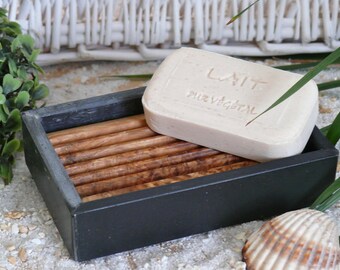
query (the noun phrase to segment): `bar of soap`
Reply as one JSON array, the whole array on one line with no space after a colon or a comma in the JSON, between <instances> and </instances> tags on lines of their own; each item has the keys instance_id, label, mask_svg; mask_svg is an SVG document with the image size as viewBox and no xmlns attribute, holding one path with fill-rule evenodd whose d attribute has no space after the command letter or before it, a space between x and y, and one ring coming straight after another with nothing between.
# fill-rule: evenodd
<instances>
[{"instance_id":1,"label":"bar of soap","mask_svg":"<svg viewBox=\"0 0 340 270\"><path fill-rule=\"evenodd\" d=\"M288 99L260 117L250 124L245 124L268 107L301 78L301 75L275 69L267 66L197 49L181 48L176 51L165 59L154 74L146 89L142 99L146 120L150 128L159 133L197 144L261 162L291 156L302 152L311 134L316 122L318 111L318 90L315 82L311 81Z\"/></svg>"}]
</instances>

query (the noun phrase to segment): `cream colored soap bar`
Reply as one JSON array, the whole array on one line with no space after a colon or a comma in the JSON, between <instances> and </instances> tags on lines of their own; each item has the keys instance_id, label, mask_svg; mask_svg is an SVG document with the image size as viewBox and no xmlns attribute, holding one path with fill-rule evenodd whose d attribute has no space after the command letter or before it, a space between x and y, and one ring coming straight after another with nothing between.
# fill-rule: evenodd
<instances>
[{"instance_id":1,"label":"cream colored soap bar","mask_svg":"<svg viewBox=\"0 0 340 270\"><path fill-rule=\"evenodd\" d=\"M247 126L245 124L268 107L302 77L296 74L218 54L196 49L183 48L176 51L165 59L153 76L143 96L142 101L147 122L151 129L159 133L258 161L265 161L290 156L301 153L307 142L315 125L318 111L318 93L316 84L312 81L288 99Z\"/></svg>"}]
</instances>

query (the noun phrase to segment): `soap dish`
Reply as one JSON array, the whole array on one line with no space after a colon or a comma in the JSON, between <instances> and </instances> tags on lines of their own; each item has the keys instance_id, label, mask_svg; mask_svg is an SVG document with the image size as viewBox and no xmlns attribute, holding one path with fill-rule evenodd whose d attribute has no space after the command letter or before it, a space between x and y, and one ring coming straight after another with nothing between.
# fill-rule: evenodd
<instances>
[{"instance_id":1,"label":"soap dish","mask_svg":"<svg viewBox=\"0 0 340 270\"><path fill-rule=\"evenodd\" d=\"M316 127L311 136L303 153L290 157L244 167L154 187L85 202L81 197L67 172L67 166L63 164L49 138L55 132L59 133L67 129L131 117L135 118L144 113L141 102L144 87L126 91L24 112L22 116L23 120L23 133L26 162L37 186L44 199L63 240L71 255L75 260L82 261L166 241L257 219L262 219L291 210L307 206L334 180L337 162L338 152ZM129 179L129 173L125 178Z\"/></svg>"}]
</instances>

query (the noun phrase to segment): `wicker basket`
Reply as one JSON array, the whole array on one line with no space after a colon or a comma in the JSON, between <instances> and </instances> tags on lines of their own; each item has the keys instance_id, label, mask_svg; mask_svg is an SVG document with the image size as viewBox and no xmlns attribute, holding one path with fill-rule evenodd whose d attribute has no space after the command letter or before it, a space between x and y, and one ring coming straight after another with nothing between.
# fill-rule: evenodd
<instances>
[{"instance_id":1,"label":"wicker basket","mask_svg":"<svg viewBox=\"0 0 340 270\"><path fill-rule=\"evenodd\" d=\"M120 60L133 61L161 59L168 55L172 50L182 46L191 46L230 55L257 56L323 52L329 52L340 46L340 0L261 0L232 25L226 26L226 21L253 2L252 0L78 0L0 0L0 5L9 11L9 18L19 22L25 31L34 37L37 44L43 51L38 60L42 64L89 60Z\"/></svg>"}]
</instances>

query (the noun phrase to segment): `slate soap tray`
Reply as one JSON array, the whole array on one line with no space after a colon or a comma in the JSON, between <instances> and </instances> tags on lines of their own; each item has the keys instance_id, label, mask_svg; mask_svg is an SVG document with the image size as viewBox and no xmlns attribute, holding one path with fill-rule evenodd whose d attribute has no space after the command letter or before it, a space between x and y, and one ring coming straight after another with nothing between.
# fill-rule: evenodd
<instances>
[{"instance_id":1,"label":"slate soap tray","mask_svg":"<svg viewBox=\"0 0 340 270\"><path fill-rule=\"evenodd\" d=\"M334 180L337 162L338 152L316 128L302 154L231 171L210 175L181 182L84 203L81 199L66 172L48 138L46 133L143 113L141 98L145 88L139 88L126 91L29 111L23 113L23 132L26 162L39 190L42 195L69 252L75 260L82 261L157 243L257 219L262 219L288 211L310 205L320 192Z\"/></svg>"}]
</instances>

